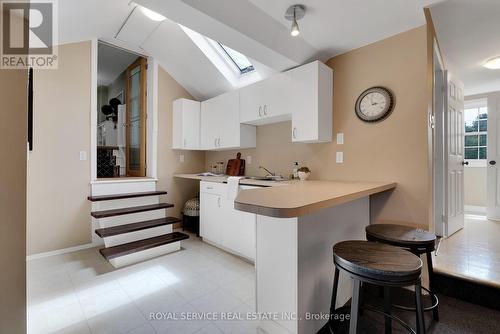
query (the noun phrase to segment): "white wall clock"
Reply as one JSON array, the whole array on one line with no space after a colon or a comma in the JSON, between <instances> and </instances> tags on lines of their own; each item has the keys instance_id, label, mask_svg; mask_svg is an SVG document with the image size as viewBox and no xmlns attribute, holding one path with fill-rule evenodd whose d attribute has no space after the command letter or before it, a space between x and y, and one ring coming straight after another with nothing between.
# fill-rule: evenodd
<instances>
[{"instance_id":1,"label":"white wall clock","mask_svg":"<svg viewBox=\"0 0 500 334\"><path fill-rule=\"evenodd\" d=\"M394 98L391 92L387 88L381 87L373 87L364 91L358 98L355 105L355 110L356 114L362 121L369 122L375 122L380 121L388 117L393 110L394 106Z\"/></svg>"}]
</instances>

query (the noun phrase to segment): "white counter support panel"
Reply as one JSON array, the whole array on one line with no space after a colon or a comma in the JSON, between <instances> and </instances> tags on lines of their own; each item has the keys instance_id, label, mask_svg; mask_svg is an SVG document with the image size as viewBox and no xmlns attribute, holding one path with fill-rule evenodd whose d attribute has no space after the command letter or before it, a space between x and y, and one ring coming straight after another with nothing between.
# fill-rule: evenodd
<instances>
[{"instance_id":1,"label":"white counter support panel","mask_svg":"<svg viewBox=\"0 0 500 334\"><path fill-rule=\"evenodd\" d=\"M356 239L365 239L365 228L370 222L369 197L364 197L347 203L324 209L296 218L277 218L261 215L257 215L257 255L256 259L257 285L257 312L277 314L278 319L261 321L261 328L271 333L315 333L327 322L323 320L306 320L306 314L329 314L334 269L332 248L335 243L345 240ZM337 300L337 307L344 304L351 296L351 283L349 278L341 275Z\"/></svg>"}]
</instances>

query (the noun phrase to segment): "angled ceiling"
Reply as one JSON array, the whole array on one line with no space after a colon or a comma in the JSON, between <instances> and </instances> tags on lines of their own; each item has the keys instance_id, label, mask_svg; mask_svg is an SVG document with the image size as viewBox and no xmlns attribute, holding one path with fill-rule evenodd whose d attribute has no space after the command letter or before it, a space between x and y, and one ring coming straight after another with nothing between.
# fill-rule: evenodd
<instances>
[{"instance_id":1,"label":"angled ceiling","mask_svg":"<svg viewBox=\"0 0 500 334\"><path fill-rule=\"evenodd\" d=\"M105 44L99 43L98 48L98 86L102 85L107 86L113 82L122 72L138 58L138 55L132 53L126 52L122 50Z\"/></svg>"},{"instance_id":2,"label":"angled ceiling","mask_svg":"<svg viewBox=\"0 0 500 334\"><path fill-rule=\"evenodd\" d=\"M306 17L298 22L302 33L297 39L290 36L290 22L283 19L284 11L296 1L281 0L136 0L134 4L128 0L65 0L59 2L59 43L66 43L98 38L116 42L155 57L166 70L197 99L205 99L233 89L233 87L178 25L178 23L241 52L249 57L263 78L276 71L282 71L315 59L326 60L331 57L421 25L425 23L422 8L440 0L302 0L307 9ZM167 20L160 22L149 21L138 11L134 11L135 3L162 14Z\"/></svg>"},{"instance_id":3,"label":"angled ceiling","mask_svg":"<svg viewBox=\"0 0 500 334\"><path fill-rule=\"evenodd\" d=\"M500 0L449 0L431 7L431 12L441 50L443 54L445 65L457 78L464 82L465 94L470 95L500 90L500 70L491 70L483 67L484 62L494 57L500 56L500 45L499 41L500 31Z\"/></svg>"}]
</instances>

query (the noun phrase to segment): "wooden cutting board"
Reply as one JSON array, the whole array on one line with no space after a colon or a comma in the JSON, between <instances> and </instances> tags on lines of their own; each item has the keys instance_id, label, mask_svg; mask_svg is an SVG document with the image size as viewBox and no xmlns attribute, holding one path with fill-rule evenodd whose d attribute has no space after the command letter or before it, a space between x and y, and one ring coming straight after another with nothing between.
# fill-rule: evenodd
<instances>
[{"instance_id":1,"label":"wooden cutting board","mask_svg":"<svg viewBox=\"0 0 500 334\"><path fill-rule=\"evenodd\" d=\"M241 153L239 152L238 151L236 159L230 159L227 164L226 173L226 175L233 176L243 176L245 172L245 160L241 158Z\"/></svg>"}]
</instances>

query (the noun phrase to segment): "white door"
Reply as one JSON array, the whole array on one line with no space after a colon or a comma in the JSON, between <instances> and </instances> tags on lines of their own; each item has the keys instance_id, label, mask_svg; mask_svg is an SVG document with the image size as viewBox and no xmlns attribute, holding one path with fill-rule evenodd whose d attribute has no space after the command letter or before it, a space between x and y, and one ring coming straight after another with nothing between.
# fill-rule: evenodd
<instances>
[{"instance_id":1,"label":"white door","mask_svg":"<svg viewBox=\"0 0 500 334\"><path fill-rule=\"evenodd\" d=\"M500 220L500 157L500 93L488 94L488 111L487 156L488 160L487 169L487 215L489 219Z\"/></svg>"},{"instance_id":2,"label":"white door","mask_svg":"<svg viewBox=\"0 0 500 334\"><path fill-rule=\"evenodd\" d=\"M210 193L200 192L200 235L205 239L219 244L221 241L221 214L223 213L223 209L222 196Z\"/></svg>"},{"instance_id":3,"label":"white door","mask_svg":"<svg viewBox=\"0 0 500 334\"><path fill-rule=\"evenodd\" d=\"M463 84L459 81L451 76L449 72L446 72L448 93L445 107L446 112L444 128L445 132L445 148L447 159L445 157L445 169L446 173L445 182L446 195L445 206L445 236L449 236L458 231L464 227L464 128L464 111Z\"/></svg>"},{"instance_id":4,"label":"white door","mask_svg":"<svg viewBox=\"0 0 500 334\"><path fill-rule=\"evenodd\" d=\"M201 121L200 128L201 148L207 150L216 149L218 142L218 107L217 98L214 98L201 102Z\"/></svg>"},{"instance_id":5,"label":"white door","mask_svg":"<svg viewBox=\"0 0 500 334\"><path fill-rule=\"evenodd\" d=\"M217 120L218 132L217 143L219 148L230 148L234 147L236 148L240 146L240 126L239 97L239 91L231 91L233 92L226 93L217 97L218 118Z\"/></svg>"},{"instance_id":6,"label":"white door","mask_svg":"<svg viewBox=\"0 0 500 334\"><path fill-rule=\"evenodd\" d=\"M292 74L292 86L291 97L293 101L292 128L292 142L302 142L313 141L317 139L318 129L318 87L317 64L314 62L291 70Z\"/></svg>"}]
</instances>

